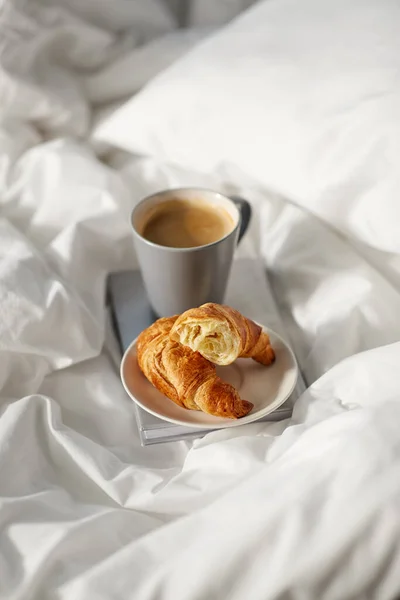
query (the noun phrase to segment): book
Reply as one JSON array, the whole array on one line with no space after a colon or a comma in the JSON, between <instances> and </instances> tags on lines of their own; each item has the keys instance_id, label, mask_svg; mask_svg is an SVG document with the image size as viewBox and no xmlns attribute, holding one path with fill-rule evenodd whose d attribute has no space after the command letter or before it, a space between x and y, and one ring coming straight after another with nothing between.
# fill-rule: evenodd
<instances>
[{"instance_id":1,"label":"book","mask_svg":"<svg viewBox=\"0 0 400 600\"><path fill-rule=\"evenodd\" d=\"M225 299L226 303L252 319L269 327L290 343L265 270L261 260L252 258L240 258L234 261ZM150 307L139 269L109 274L108 283L108 295L114 328L122 355L134 339L157 318ZM156 417L135 404L137 424L142 445L162 443L200 437L213 429L202 429L173 424ZM296 387L286 402L279 408L262 419L262 421L276 421L290 417L295 401L306 388L304 379L300 371Z\"/></svg>"}]
</instances>

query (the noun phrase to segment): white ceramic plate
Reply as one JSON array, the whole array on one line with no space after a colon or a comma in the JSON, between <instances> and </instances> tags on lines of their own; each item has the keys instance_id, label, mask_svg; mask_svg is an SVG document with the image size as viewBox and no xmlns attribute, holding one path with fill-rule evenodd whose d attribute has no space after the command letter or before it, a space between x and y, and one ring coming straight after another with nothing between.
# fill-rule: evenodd
<instances>
[{"instance_id":1,"label":"white ceramic plate","mask_svg":"<svg viewBox=\"0 0 400 600\"><path fill-rule=\"evenodd\" d=\"M122 382L127 393L138 405L148 412L164 420L181 425L202 428L223 428L237 426L255 421L267 415L275 410L287 400L295 386L298 375L296 360L290 348L283 339L271 330L263 326L263 328L269 335L276 354L276 359L272 366L265 367L250 359L239 359L231 365L223 367L217 367L217 373L221 378L235 386L241 397L253 403L254 407L248 415L239 419L233 419L216 417L200 411L190 410L180 407L156 390L140 371L137 361L136 350L136 338L131 344L123 356L120 372Z\"/></svg>"}]
</instances>

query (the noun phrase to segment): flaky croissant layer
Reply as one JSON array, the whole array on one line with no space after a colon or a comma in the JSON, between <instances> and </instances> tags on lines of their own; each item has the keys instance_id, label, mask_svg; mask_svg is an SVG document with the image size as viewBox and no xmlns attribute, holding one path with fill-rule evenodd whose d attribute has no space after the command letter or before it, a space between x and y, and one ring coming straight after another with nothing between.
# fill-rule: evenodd
<instances>
[{"instance_id":1,"label":"flaky croissant layer","mask_svg":"<svg viewBox=\"0 0 400 600\"><path fill-rule=\"evenodd\" d=\"M275 359L275 354L270 342L268 334L263 331L261 327L231 307L212 303L208 303L196 308L190 309L177 318L171 330L170 337L174 340L198 352L208 360L218 365L226 365L230 364L240 357L251 358L265 365L271 364Z\"/></svg>"},{"instance_id":2,"label":"flaky croissant layer","mask_svg":"<svg viewBox=\"0 0 400 600\"><path fill-rule=\"evenodd\" d=\"M253 407L252 403L241 399L234 387L223 381L217 376L215 366L197 352L193 352L189 347L182 345L170 337L171 328L178 317L161 318L140 334L137 343L137 357L139 366L146 377L158 390L181 407L205 412L215 416L233 418L239 418L248 414Z\"/></svg>"}]
</instances>

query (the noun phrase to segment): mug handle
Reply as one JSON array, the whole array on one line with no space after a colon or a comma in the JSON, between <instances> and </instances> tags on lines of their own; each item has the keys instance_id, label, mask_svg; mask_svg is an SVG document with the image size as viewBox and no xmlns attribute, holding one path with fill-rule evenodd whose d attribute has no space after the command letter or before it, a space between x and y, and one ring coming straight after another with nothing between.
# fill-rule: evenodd
<instances>
[{"instance_id":1,"label":"mug handle","mask_svg":"<svg viewBox=\"0 0 400 600\"><path fill-rule=\"evenodd\" d=\"M239 210L241 222L240 223L240 227L238 239L238 244L246 232L250 223L252 212L251 206L249 202L243 198L239 196L230 196L230 198L234 203Z\"/></svg>"}]
</instances>

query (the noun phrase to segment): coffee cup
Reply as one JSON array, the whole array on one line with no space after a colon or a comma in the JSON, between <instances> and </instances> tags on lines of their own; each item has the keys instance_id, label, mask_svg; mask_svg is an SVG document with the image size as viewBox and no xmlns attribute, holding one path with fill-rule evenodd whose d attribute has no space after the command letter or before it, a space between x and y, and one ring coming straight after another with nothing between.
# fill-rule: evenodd
<instances>
[{"instance_id":1,"label":"coffee cup","mask_svg":"<svg viewBox=\"0 0 400 600\"><path fill-rule=\"evenodd\" d=\"M223 303L225 293L236 246L246 231L251 217L251 208L246 200L235 196L229 197L218 192L199 188L180 188L162 191L146 197L136 205L132 212L131 219L135 248L140 268L150 304L158 317L169 316L181 313L190 308L209 302Z\"/></svg>"}]
</instances>

